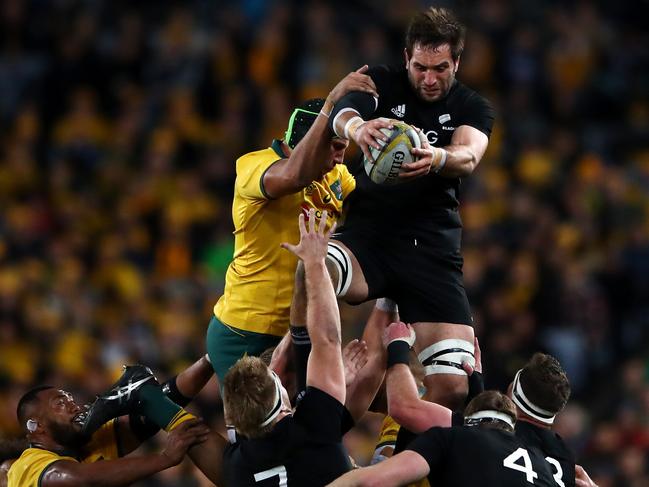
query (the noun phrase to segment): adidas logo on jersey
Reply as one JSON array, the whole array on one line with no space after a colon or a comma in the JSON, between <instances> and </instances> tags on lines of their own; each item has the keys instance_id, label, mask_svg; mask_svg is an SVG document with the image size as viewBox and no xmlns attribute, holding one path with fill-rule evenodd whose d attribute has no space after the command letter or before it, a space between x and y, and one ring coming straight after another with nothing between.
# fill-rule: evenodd
<instances>
[{"instance_id":1,"label":"adidas logo on jersey","mask_svg":"<svg viewBox=\"0 0 649 487\"><path fill-rule=\"evenodd\" d=\"M401 104L391 109L391 112L395 114L397 117L402 118L405 116L406 106L405 104Z\"/></svg>"}]
</instances>

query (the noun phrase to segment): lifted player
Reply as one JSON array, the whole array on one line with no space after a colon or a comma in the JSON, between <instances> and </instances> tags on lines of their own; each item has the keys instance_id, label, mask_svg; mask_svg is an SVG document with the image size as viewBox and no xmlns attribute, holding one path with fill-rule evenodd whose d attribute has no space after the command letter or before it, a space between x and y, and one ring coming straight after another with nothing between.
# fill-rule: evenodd
<instances>
[{"instance_id":1,"label":"lifted player","mask_svg":"<svg viewBox=\"0 0 649 487\"><path fill-rule=\"evenodd\" d=\"M241 357L248 355L258 356L267 348L277 345L288 330L290 308L297 258L279 248L281 242L298 240L295 216L312 208L319 214L326 209L329 215L328 228L340 217L343 201L354 190L354 180L343 163L343 157L349 141L335 136L328 126L328 117L335 103L346 93L356 90L367 92L369 97L376 93L373 81L364 74L366 66L344 78L330 93L327 100L317 99L308 101L293 111L284 140L274 140L271 147L243 155L236 162L236 178L232 210L235 240L234 256L226 275L224 293L214 307L214 316L209 325L206 341L207 349L221 384L228 369Z\"/></svg>"},{"instance_id":2,"label":"lifted player","mask_svg":"<svg viewBox=\"0 0 649 487\"><path fill-rule=\"evenodd\" d=\"M401 184L386 186L374 184L361 167L353 173L357 182L356 189L348 200L344 222L330 244L328 264L338 296L353 304L377 297L387 297L397 302L402 320L414 324L417 334L416 350L425 368L426 399L456 409L462 409L467 392L467 380L461 362L473 359L473 337L472 319L463 283L460 244L462 226L458 210L458 190L461 178L470 175L477 166L486 150L494 116L493 110L487 101L455 79L464 45L465 29L447 9L431 8L413 17L406 36L405 64L402 68L376 67L367 71L377 85L378 99L366 93L350 93L337 103L330 119L337 134L354 140L369 158L368 144L378 148L380 140L386 137L378 130L390 124L384 117L396 118L419 127L427 139L422 148L412 152L420 159L404 167ZM304 320L304 311L299 309L300 299L294 299L291 325L297 325ZM298 269L296 293L304 293Z\"/></svg>"}]
</instances>

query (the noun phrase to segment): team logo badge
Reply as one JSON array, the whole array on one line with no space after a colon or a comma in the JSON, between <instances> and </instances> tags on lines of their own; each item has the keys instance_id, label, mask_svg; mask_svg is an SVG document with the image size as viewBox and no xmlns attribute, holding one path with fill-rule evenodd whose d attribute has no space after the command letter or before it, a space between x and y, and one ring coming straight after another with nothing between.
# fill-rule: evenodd
<instances>
[{"instance_id":1,"label":"team logo badge","mask_svg":"<svg viewBox=\"0 0 649 487\"><path fill-rule=\"evenodd\" d=\"M391 109L391 112L397 116L397 117L402 118L405 116L406 109L406 105L405 104L401 104Z\"/></svg>"},{"instance_id":2,"label":"team logo badge","mask_svg":"<svg viewBox=\"0 0 649 487\"><path fill-rule=\"evenodd\" d=\"M332 190L335 195L337 200L341 201L343 199L343 195L341 182L338 178L334 183L330 185L330 189Z\"/></svg>"}]
</instances>

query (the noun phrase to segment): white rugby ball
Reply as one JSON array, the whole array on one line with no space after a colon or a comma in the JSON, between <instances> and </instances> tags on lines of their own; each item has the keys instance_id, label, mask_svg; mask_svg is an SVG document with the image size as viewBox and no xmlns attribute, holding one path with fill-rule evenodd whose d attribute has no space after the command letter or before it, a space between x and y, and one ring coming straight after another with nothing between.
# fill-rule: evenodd
<instances>
[{"instance_id":1,"label":"white rugby ball","mask_svg":"<svg viewBox=\"0 0 649 487\"><path fill-rule=\"evenodd\" d=\"M367 174L374 183L384 185L393 185L404 181L398 177L400 173L403 164L413 162L415 158L410 151L413 148L421 148L421 141L418 133L413 127L403 122L394 121L392 129L384 128L380 130L389 138L382 145L380 151L370 146L370 152L374 160L373 162L364 157L364 167Z\"/></svg>"}]
</instances>

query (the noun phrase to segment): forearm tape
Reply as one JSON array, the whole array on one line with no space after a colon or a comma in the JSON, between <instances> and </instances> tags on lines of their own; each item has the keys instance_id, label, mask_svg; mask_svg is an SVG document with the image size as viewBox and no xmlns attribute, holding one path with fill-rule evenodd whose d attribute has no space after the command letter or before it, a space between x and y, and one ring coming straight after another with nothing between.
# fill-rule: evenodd
<instances>
[{"instance_id":1,"label":"forearm tape","mask_svg":"<svg viewBox=\"0 0 649 487\"><path fill-rule=\"evenodd\" d=\"M299 393L306 390L306 375L308 359L311 349L311 344L307 329L306 327L295 327L291 326L290 330L294 353L295 363L296 381L297 393Z\"/></svg>"},{"instance_id":2,"label":"forearm tape","mask_svg":"<svg viewBox=\"0 0 649 487\"><path fill-rule=\"evenodd\" d=\"M329 125L332 131L336 133L334 125L336 117L341 110L348 108L352 109L359 113L362 118L366 120L372 118L372 115L376 109L377 103L372 95L362 92L351 92L346 95L336 103L329 117Z\"/></svg>"}]
</instances>

